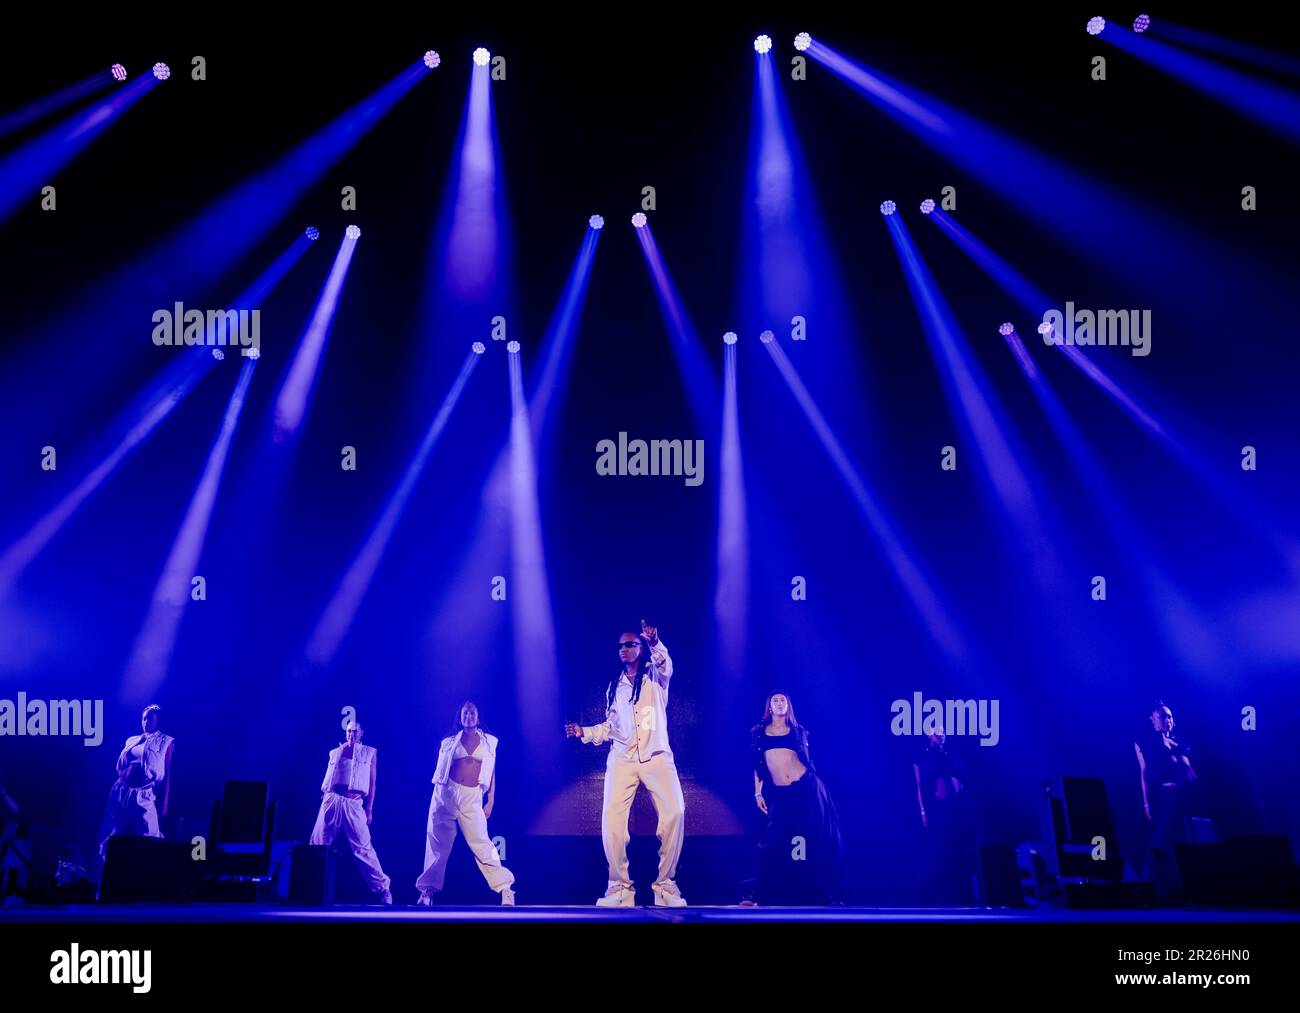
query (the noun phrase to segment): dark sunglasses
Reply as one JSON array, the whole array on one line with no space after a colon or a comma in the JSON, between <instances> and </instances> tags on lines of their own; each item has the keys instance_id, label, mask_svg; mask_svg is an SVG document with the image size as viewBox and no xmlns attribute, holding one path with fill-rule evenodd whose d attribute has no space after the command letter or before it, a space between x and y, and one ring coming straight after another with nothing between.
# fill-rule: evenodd
<instances>
[{"instance_id":1,"label":"dark sunglasses","mask_svg":"<svg viewBox=\"0 0 1300 1013\"><path fill-rule=\"evenodd\" d=\"M638 641L624 641L619 643L619 649L625 649L639 647L641 643Z\"/></svg>"}]
</instances>

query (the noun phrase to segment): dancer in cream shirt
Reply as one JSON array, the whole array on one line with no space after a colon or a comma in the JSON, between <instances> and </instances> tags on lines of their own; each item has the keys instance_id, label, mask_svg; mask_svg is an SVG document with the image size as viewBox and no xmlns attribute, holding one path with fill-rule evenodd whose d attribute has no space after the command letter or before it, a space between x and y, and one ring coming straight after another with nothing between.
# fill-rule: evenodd
<instances>
[{"instance_id":1,"label":"dancer in cream shirt","mask_svg":"<svg viewBox=\"0 0 1300 1013\"><path fill-rule=\"evenodd\" d=\"M619 638L618 649L622 670L611 682L606 693L606 720L594 726L566 725L566 734L593 745L610 742L604 785L602 837L609 870L606 894L595 903L603 907L631 907L635 905L634 884L630 881L627 854L628 818L638 785L644 784L650 794L658 816L659 874L653 885L656 906L679 907L687 905L674 880L684 838L684 799L668 738L666 707L673 666L667 650L654 628L642 621L641 634L627 633ZM642 663L643 641L649 657Z\"/></svg>"}]
</instances>

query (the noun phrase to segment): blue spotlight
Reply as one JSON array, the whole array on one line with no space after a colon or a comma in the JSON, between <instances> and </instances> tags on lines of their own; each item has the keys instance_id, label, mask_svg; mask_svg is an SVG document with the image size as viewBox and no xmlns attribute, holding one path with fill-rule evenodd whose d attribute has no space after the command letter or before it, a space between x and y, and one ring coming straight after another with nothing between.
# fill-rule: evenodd
<instances>
[{"instance_id":1,"label":"blue spotlight","mask_svg":"<svg viewBox=\"0 0 1300 1013\"><path fill-rule=\"evenodd\" d=\"M1015 327L1013 323L1009 322L1003 322L998 329L1000 334L1005 337L1008 337L1015 333Z\"/></svg>"},{"instance_id":2,"label":"blue spotlight","mask_svg":"<svg viewBox=\"0 0 1300 1013\"><path fill-rule=\"evenodd\" d=\"M424 54L423 61L426 66L430 69L434 69L440 65L441 59L439 54L433 50L429 50Z\"/></svg>"},{"instance_id":3,"label":"blue spotlight","mask_svg":"<svg viewBox=\"0 0 1300 1013\"><path fill-rule=\"evenodd\" d=\"M472 345L472 350L475 354L480 355L484 354L486 347L484 343L480 341L475 341Z\"/></svg>"},{"instance_id":4,"label":"blue spotlight","mask_svg":"<svg viewBox=\"0 0 1300 1013\"><path fill-rule=\"evenodd\" d=\"M760 54L766 54L771 50L772 44L771 38L765 34L757 36L754 42L754 50Z\"/></svg>"},{"instance_id":5,"label":"blue spotlight","mask_svg":"<svg viewBox=\"0 0 1300 1013\"><path fill-rule=\"evenodd\" d=\"M738 337L734 331L729 331L723 334L723 340L726 345L732 345L736 344Z\"/></svg>"},{"instance_id":6,"label":"blue spotlight","mask_svg":"<svg viewBox=\"0 0 1300 1013\"><path fill-rule=\"evenodd\" d=\"M119 82L125 81L128 75L125 67L119 63L112 64L111 70L112 76Z\"/></svg>"},{"instance_id":7,"label":"blue spotlight","mask_svg":"<svg viewBox=\"0 0 1300 1013\"><path fill-rule=\"evenodd\" d=\"M1133 24L1133 31L1140 34L1144 32L1150 27L1151 19L1149 15L1145 14L1138 15Z\"/></svg>"},{"instance_id":8,"label":"blue spotlight","mask_svg":"<svg viewBox=\"0 0 1300 1013\"><path fill-rule=\"evenodd\" d=\"M305 234L308 240L314 242L319 239L320 233L316 227L312 226L308 226L305 231Z\"/></svg>"},{"instance_id":9,"label":"blue spotlight","mask_svg":"<svg viewBox=\"0 0 1300 1013\"><path fill-rule=\"evenodd\" d=\"M632 217L631 221L635 228L643 228L647 223L647 216L641 212L637 212Z\"/></svg>"},{"instance_id":10,"label":"blue spotlight","mask_svg":"<svg viewBox=\"0 0 1300 1013\"><path fill-rule=\"evenodd\" d=\"M510 340L507 345L507 352L511 354L518 354L520 351L520 343L515 340Z\"/></svg>"},{"instance_id":11,"label":"blue spotlight","mask_svg":"<svg viewBox=\"0 0 1300 1013\"><path fill-rule=\"evenodd\" d=\"M213 358L218 361L224 360L224 352L219 348L213 348L211 351Z\"/></svg>"},{"instance_id":12,"label":"blue spotlight","mask_svg":"<svg viewBox=\"0 0 1300 1013\"><path fill-rule=\"evenodd\" d=\"M169 67L165 63L159 62L154 64L152 70L154 77L161 81L167 80L171 74Z\"/></svg>"},{"instance_id":13,"label":"blue spotlight","mask_svg":"<svg viewBox=\"0 0 1300 1013\"><path fill-rule=\"evenodd\" d=\"M936 206L935 202L931 199L927 198L920 204L920 211L924 214L929 214L933 212Z\"/></svg>"},{"instance_id":14,"label":"blue spotlight","mask_svg":"<svg viewBox=\"0 0 1300 1013\"><path fill-rule=\"evenodd\" d=\"M880 211L883 216L890 216L896 213L897 207L895 202L891 200L885 200L880 206Z\"/></svg>"},{"instance_id":15,"label":"blue spotlight","mask_svg":"<svg viewBox=\"0 0 1300 1013\"><path fill-rule=\"evenodd\" d=\"M1089 35L1095 36L1099 34L1104 30L1106 23L1104 18L1098 16L1090 19L1087 24L1087 31Z\"/></svg>"},{"instance_id":16,"label":"blue spotlight","mask_svg":"<svg viewBox=\"0 0 1300 1013\"><path fill-rule=\"evenodd\" d=\"M490 63L491 56L488 50L482 46L474 50L473 55L473 61L477 66L485 67Z\"/></svg>"},{"instance_id":17,"label":"blue spotlight","mask_svg":"<svg viewBox=\"0 0 1300 1013\"><path fill-rule=\"evenodd\" d=\"M774 340L775 336L773 330L764 330L760 335L760 341L764 344L769 344Z\"/></svg>"},{"instance_id":18,"label":"blue spotlight","mask_svg":"<svg viewBox=\"0 0 1300 1013\"><path fill-rule=\"evenodd\" d=\"M594 213L589 219L589 227L596 230L602 229L604 225L604 221L603 216Z\"/></svg>"},{"instance_id":19,"label":"blue spotlight","mask_svg":"<svg viewBox=\"0 0 1300 1013\"><path fill-rule=\"evenodd\" d=\"M794 42L794 46L796 50L801 52L805 51L810 47L812 40L811 35L806 32L801 32L796 35Z\"/></svg>"},{"instance_id":20,"label":"blue spotlight","mask_svg":"<svg viewBox=\"0 0 1300 1013\"><path fill-rule=\"evenodd\" d=\"M349 239L355 240L360 238L361 232L359 227L355 225L349 225L345 231L345 236Z\"/></svg>"}]
</instances>

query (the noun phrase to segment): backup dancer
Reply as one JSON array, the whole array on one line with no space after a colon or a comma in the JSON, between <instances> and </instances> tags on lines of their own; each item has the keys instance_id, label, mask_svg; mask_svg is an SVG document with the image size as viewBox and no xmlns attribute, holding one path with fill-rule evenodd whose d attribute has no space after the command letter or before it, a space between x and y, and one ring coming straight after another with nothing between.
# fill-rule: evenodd
<instances>
[{"instance_id":1,"label":"backup dancer","mask_svg":"<svg viewBox=\"0 0 1300 1013\"><path fill-rule=\"evenodd\" d=\"M163 837L159 823L158 795L161 791L161 815L165 817L168 811L175 739L160 730L160 707L154 703L144 708L141 715L141 734L128 738L118 758L116 767L117 779L110 790L100 833L100 858L106 857L108 841L113 836L136 836Z\"/></svg>"},{"instance_id":2,"label":"backup dancer","mask_svg":"<svg viewBox=\"0 0 1300 1013\"><path fill-rule=\"evenodd\" d=\"M499 894L503 906L514 906L513 874L504 867L498 851L488 834L487 821L494 807L496 790L495 767L498 739L480 728L477 706L471 701L465 701L459 712L460 731L442 740L436 769L426 831L425 868L415 884L420 891L419 905L430 905L432 894L443 888L448 859L459 828L473 852L479 869L491 889Z\"/></svg>"},{"instance_id":3,"label":"backup dancer","mask_svg":"<svg viewBox=\"0 0 1300 1013\"><path fill-rule=\"evenodd\" d=\"M347 726L346 741L330 751L326 773L322 783L322 801L310 840L311 845L330 846L341 829L368 884L382 904L392 904L389 878L383 871L371 840L369 827L372 821L377 777L377 749L361 744L364 730L360 722L353 720Z\"/></svg>"}]
</instances>

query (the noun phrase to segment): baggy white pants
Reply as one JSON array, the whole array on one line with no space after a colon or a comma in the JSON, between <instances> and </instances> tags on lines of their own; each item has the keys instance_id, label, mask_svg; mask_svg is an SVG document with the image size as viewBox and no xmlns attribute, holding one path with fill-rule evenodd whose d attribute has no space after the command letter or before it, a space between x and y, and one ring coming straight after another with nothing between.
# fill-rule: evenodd
<instances>
[{"instance_id":1,"label":"baggy white pants","mask_svg":"<svg viewBox=\"0 0 1300 1013\"><path fill-rule=\"evenodd\" d=\"M486 819L482 808L482 788L466 786L450 780L444 784L434 786L426 830L425 868L415 885L423 892L443 889L447 865L459 826L475 857L479 869L492 890L501 893L515 883L515 877L502 863L498 850L489 837Z\"/></svg>"},{"instance_id":2,"label":"baggy white pants","mask_svg":"<svg viewBox=\"0 0 1300 1013\"><path fill-rule=\"evenodd\" d=\"M389 889L391 880L382 870L377 854L372 845L363 800L327 792L322 799L320 810L310 840L310 844L330 846L341 829L372 891L381 893Z\"/></svg>"},{"instance_id":3,"label":"baggy white pants","mask_svg":"<svg viewBox=\"0 0 1300 1013\"><path fill-rule=\"evenodd\" d=\"M632 889L627 854L629 813L639 784L644 784L650 793L658 818L656 834L660 842L658 876L653 885L655 891L672 895L680 893L674 879L684 840L684 798L673 758L670 753L658 753L644 763L636 759L627 759L611 752L608 759L604 785L604 801L602 815L602 838L609 869L607 897L623 889Z\"/></svg>"}]
</instances>

